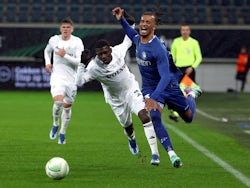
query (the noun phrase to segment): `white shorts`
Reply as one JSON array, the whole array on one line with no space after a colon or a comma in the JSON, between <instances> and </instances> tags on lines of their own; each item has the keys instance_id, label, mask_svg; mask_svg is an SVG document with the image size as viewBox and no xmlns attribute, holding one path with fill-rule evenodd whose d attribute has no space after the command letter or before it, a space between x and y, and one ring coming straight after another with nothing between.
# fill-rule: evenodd
<instances>
[{"instance_id":1,"label":"white shorts","mask_svg":"<svg viewBox=\"0 0 250 188\"><path fill-rule=\"evenodd\" d=\"M117 118L121 125L121 126L125 128L131 125L132 121L132 113L136 114L138 117L138 114L141 110L145 108L145 105L143 96L139 88L135 88L129 91L125 97L125 100L121 103L119 105L111 104L110 105Z\"/></svg>"},{"instance_id":2,"label":"white shorts","mask_svg":"<svg viewBox=\"0 0 250 188\"><path fill-rule=\"evenodd\" d=\"M51 89L50 91L53 98L58 95L63 95L64 97L63 102L67 104L72 104L74 102L77 92L77 87L75 85L69 86L57 84L58 85L53 85L52 84Z\"/></svg>"}]
</instances>

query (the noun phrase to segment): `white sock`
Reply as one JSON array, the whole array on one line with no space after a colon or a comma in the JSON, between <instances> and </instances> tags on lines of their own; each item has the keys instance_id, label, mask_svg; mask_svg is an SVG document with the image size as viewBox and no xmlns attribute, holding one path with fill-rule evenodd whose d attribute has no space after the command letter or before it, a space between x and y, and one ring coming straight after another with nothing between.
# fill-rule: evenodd
<instances>
[{"instance_id":1,"label":"white sock","mask_svg":"<svg viewBox=\"0 0 250 188\"><path fill-rule=\"evenodd\" d=\"M167 152L169 153L168 154L170 158L174 155L175 155L177 154L173 151L175 150L171 150Z\"/></svg>"},{"instance_id":2,"label":"white sock","mask_svg":"<svg viewBox=\"0 0 250 188\"><path fill-rule=\"evenodd\" d=\"M158 147L157 143L157 139L155 131L153 125L152 121L149 122L145 124L143 124L145 134L151 150L152 154L155 154L159 155Z\"/></svg>"},{"instance_id":3,"label":"white sock","mask_svg":"<svg viewBox=\"0 0 250 188\"><path fill-rule=\"evenodd\" d=\"M53 105L52 111L53 121L53 125L55 126L59 126L60 122L60 118L62 113L63 105L62 107L63 103L64 102L59 101L55 101Z\"/></svg>"},{"instance_id":4,"label":"white sock","mask_svg":"<svg viewBox=\"0 0 250 188\"><path fill-rule=\"evenodd\" d=\"M60 132L62 134L66 134L66 130L68 126L69 122L71 118L72 110L71 112L71 107L67 108L63 108L62 115L61 121L62 120Z\"/></svg>"}]
</instances>

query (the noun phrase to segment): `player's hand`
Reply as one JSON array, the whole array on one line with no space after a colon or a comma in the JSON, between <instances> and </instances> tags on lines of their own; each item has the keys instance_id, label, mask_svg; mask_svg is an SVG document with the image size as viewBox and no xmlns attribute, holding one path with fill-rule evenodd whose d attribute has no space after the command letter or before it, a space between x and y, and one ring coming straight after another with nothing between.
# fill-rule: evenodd
<instances>
[{"instance_id":1,"label":"player's hand","mask_svg":"<svg viewBox=\"0 0 250 188\"><path fill-rule=\"evenodd\" d=\"M112 10L112 14L115 15L117 20L121 20L123 18L124 14L124 10L119 7L117 7Z\"/></svg>"},{"instance_id":2,"label":"player's hand","mask_svg":"<svg viewBox=\"0 0 250 188\"><path fill-rule=\"evenodd\" d=\"M158 103L153 99L149 98L145 98L145 109L149 112L152 110L156 111L157 110L161 111L160 112L161 114L162 110L162 109Z\"/></svg>"},{"instance_id":3,"label":"player's hand","mask_svg":"<svg viewBox=\"0 0 250 188\"><path fill-rule=\"evenodd\" d=\"M91 59L90 50L89 49L85 49L82 53L81 58L81 63L82 63L86 66L87 66Z\"/></svg>"},{"instance_id":4,"label":"player's hand","mask_svg":"<svg viewBox=\"0 0 250 188\"><path fill-rule=\"evenodd\" d=\"M62 57L64 57L66 53L65 49L63 48L58 48L57 54Z\"/></svg>"},{"instance_id":5,"label":"player's hand","mask_svg":"<svg viewBox=\"0 0 250 188\"><path fill-rule=\"evenodd\" d=\"M51 73L52 71L52 64L47 64L45 67L46 72Z\"/></svg>"}]
</instances>

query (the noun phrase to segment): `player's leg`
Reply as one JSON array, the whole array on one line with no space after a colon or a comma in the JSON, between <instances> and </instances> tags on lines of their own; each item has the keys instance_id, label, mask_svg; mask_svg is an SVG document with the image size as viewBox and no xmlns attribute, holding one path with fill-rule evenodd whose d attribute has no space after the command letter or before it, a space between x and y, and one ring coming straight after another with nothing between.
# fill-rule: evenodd
<instances>
[{"instance_id":1,"label":"player's leg","mask_svg":"<svg viewBox=\"0 0 250 188\"><path fill-rule=\"evenodd\" d=\"M172 145L171 140L165 127L162 122L161 115L162 114L158 111L160 110L151 110L150 113L151 118L153 123L156 134L157 137L164 148L167 151L171 161L172 165L177 168L181 166L182 164L181 160L176 154L174 150Z\"/></svg>"},{"instance_id":2,"label":"player's leg","mask_svg":"<svg viewBox=\"0 0 250 188\"><path fill-rule=\"evenodd\" d=\"M124 127L124 134L127 136L129 144L127 145L129 145L129 149L133 155L137 155L139 151L138 145L136 143L136 139L134 130L133 123L131 123L128 127Z\"/></svg>"},{"instance_id":3,"label":"player's leg","mask_svg":"<svg viewBox=\"0 0 250 188\"><path fill-rule=\"evenodd\" d=\"M177 111L181 118L187 123L191 123L193 119L196 109L195 99L194 99L192 95L187 95L187 97L184 96L183 93L178 86L175 86L170 89L172 90L168 90L168 94L167 101L168 108L172 109L175 111Z\"/></svg>"},{"instance_id":4,"label":"player's leg","mask_svg":"<svg viewBox=\"0 0 250 188\"><path fill-rule=\"evenodd\" d=\"M193 81L195 78L195 72L193 71L189 76L185 74L186 68L188 67L183 67L183 69L181 70L183 73L183 75L180 81L179 80L179 85L181 90L184 94L185 96L185 88L199 88L199 85L197 84ZM170 113L169 118L174 121L177 122L179 121L179 115L177 111L171 110L170 109Z\"/></svg>"},{"instance_id":5,"label":"player's leg","mask_svg":"<svg viewBox=\"0 0 250 188\"><path fill-rule=\"evenodd\" d=\"M68 126L71 119L72 113L72 105L75 99L76 95L76 86L65 87L65 95L63 101L63 109L61 117L61 125L59 137L58 142L58 144L66 144L66 131Z\"/></svg>"},{"instance_id":6,"label":"player's leg","mask_svg":"<svg viewBox=\"0 0 250 188\"><path fill-rule=\"evenodd\" d=\"M170 110L169 120L170 119L174 121L177 122L179 121L179 116L178 112L174 111L175 110Z\"/></svg>"},{"instance_id":7,"label":"player's leg","mask_svg":"<svg viewBox=\"0 0 250 188\"><path fill-rule=\"evenodd\" d=\"M152 158L150 162L153 165L159 165L160 163L160 157L158 149L156 135L153 124L149 116L148 112L144 109L143 109L139 111L138 116L143 124L144 130L144 132L151 150L152 156Z\"/></svg>"},{"instance_id":8,"label":"player's leg","mask_svg":"<svg viewBox=\"0 0 250 188\"><path fill-rule=\"evenodd\" d=\"M51 86L51 94L53 98L54 102L52 109L53 126L52 127L49 135L52 140L56 139L57 134L60 123L61 113L62 115L63 104L63 100L64 96L63 95L64 91L62 87L60 86Z\"/></svg>"},{"instance_id":9,"label":"player's leg","mask_svg":"<svg viewBox=\"0 0 250 188\"><path fill-rule=\"evenodd\" d=\"M132 92L127 95L127 100L132 112L137 115L140 119L142 123L144 128L144 132L151 150L152 156L152 158L150 162L153 165L159 165L160 163L159 151L158 150L156 134L154 129L153 124L148 113L145 108L145 104L143 96L139 88L139 85L135 84L135 86L133 90L131 90Z\"/></svg>"},{"instance_id":10,"label":"player's leg","mask_svg":"<svg viewBox=\"0 0 250 188\"><path fill-rule=\"evenodd\" d=\"M57 134L60 123L60 120L63 107L62 104L63 106L63 102L61 101L54 101L52 112L53 120L53 125L50 132L50 139L54 140L55 139L56 139Z\"/></svg>"},{"instance_id":11,"label":"player's leg","mask_svg":"<svg viewBox=\"0 0 250 188\"><path fill-rule=\"evenodd\" d=\"M58 142L58 144L66 144L66 139L65 134L66 136L66 130L69 124L71 117L72 113L72 109L70 105L68 104L67 103L63 108L61 119L61 125L59 137Z\"/></svg>"},{"instance_id":12,"label":"player's leg","mask_svg":"<svg viewBox=\"0 0 250 188\"><path fill-rule=\"evenodd\" d=\"M186 75L185 75L180 82L180 88L182 91L184 95L190 95L190 94L194 97L192 98L196 98L198 97L202 94L202 90L201 90L199 85L190 78L192 77L190 77Z\"/></svg>"},{"instance_id":13,"label":"player's leg","mask_svg":"<svg viewBox=\"0 0 250 188\"><path fill-rule=\"evenodd\" d=\"M200 96L202 92L200 88L199 87L195 88L191 88L187 87L186 89L185 87L186 99L186 103L188 104L189 108L185 113L181 115L184 121L188 122L192 122L194 115L196 111L196 104L195 99L199 97Z\"/></svg>"},{"instance_id":14,"label":"player's leg","mask_svg":"<svg viewBox=\"0 0 250 188\"><path fill-rule=\"evenodd\" d=\"M115 104L110 104L111 107L116 117L123 128L124 130L124 134L127 136L128 140L128 144L130 152L134 155L136 155L139 153L139 149L137 144L133 125L132 120L132 116L131 111L127 103L125 102L122 104L117 105Z\"/></svg>"},{"instance_id":15,"label":"player's leg","mask_svg":"<svg viewBox=\"0 0 250 188\"><path fill-rule=\"evenodd\" d=\"M173 89L170 91L168 92L173 92L169 100L168 101L168 106L173 106L174 110L175 109L185 122L189 123L192 122L196 109L196 105L195 98L199 97L200 96L202 92L200 88L189 76L185 75L182 79L180 83L180 87L178 88ZM188 109L187 107L188 104Z\"/></svg>"},{"instance_id":16,"label":"player's leg","mask_svg":"<svg viewBox=\"0 0 250 188\"><path fill-rule=\"evenodd\" d=\"M128 143L129 149L133 155L137 155L139 151L138 144L137 146L135 134L133 124L132 122L129 126L125 127L124 128L124 133L127 137L128 139Z\"/></svg>"}]
</instances>

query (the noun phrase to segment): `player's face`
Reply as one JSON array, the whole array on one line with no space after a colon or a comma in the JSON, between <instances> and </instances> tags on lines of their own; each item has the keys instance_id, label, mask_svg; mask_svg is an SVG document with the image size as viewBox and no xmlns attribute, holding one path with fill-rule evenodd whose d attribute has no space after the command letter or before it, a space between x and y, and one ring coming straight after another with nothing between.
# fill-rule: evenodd
<instances>
[{"instance_id":1,"label":"player's face","mask_svg":"<svg viewBox=\"0 0 250 188\"><path fill-rule=\"evenodd\" d=\"M62 38L65 40L69 39L71 34L73 31L73 26L71 24L67 23L62 23L60 27L60 31L62 35Z\"/></svg>"},{"instance_id":2,"label":"player's face","mask_svg":"<svg viewBox=\"0 0 250 188\"><path fill-rule=\"evenodd\" d=\"M188 39L189 35L190 37L191 30L189 26L182 26L181 29L181 34L184 40Z\"/></svg>"},{"instance_id":3,"label":"player's face","mask_svg":"<svg viewBox=\"0 0 250 188\"><path fill-rule=\"evenodd\" d=\"M155 17L151 15L143 15L141 18L139 26L139 32L142 37L146 37L153 34L154 32L154 30L156 26L155 21Z\"/></svg>"},{"instance_id":4,"label":"player's face","mask_svg":"<svg viewBox=\"0 0 250 188\"><path fill-rule=\"evenodd\" d=\"M112 52L111 48L109 46L105 46L107 47L97 48L95 50L96 54L98 58L99 59L105 64L109 64L111 62L112 58L111 52Z\"/></svg>"}]
</instances>

